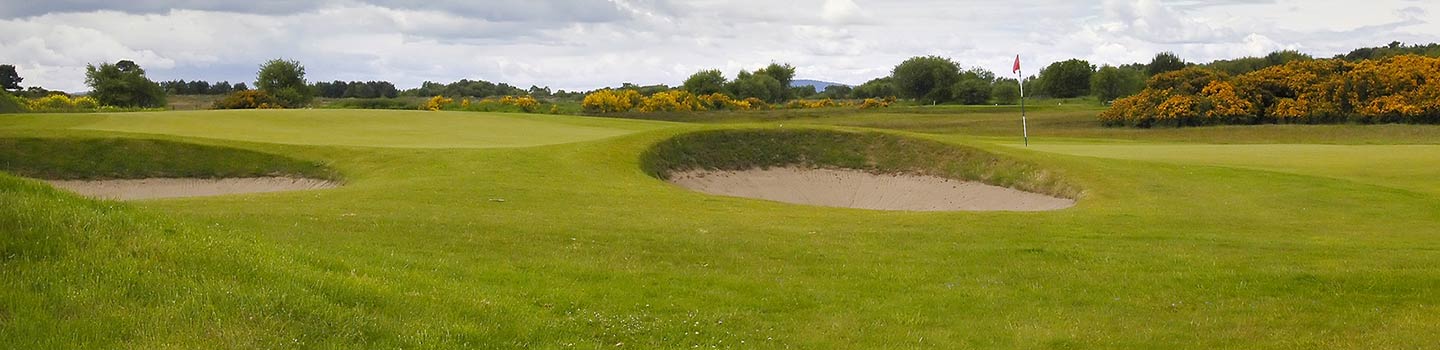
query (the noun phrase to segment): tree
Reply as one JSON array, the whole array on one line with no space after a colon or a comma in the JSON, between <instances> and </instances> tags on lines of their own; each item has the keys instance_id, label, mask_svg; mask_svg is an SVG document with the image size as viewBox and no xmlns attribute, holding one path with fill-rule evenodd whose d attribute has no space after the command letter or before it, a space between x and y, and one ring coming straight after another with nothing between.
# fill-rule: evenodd
<instances>
[{"instance_id":1,"label":"tree","mask_svg":"<svg viewBox=\"0 0 1440 350\"><path fill-rule=\"evenodd\" d=\"M893 83L902 97L911 98L927 103L936 103L946 101L952 98L951 88L960 80L960 70L958 65L950 59L936 56L911 57L897 66L892 71Z\"/></svg>"},{"instance_id":2,"label":"tree","mask_svg":"<svg viewBox=\"0 0 1440 350\"><path fill-rule=\"evenodd\" d=\"M1003 78L997 80L992 86L992 91L991 95L994 99L996 103L1005 104L1016 104L1019 100L1019 83L1016 79Z\"/></svg>"},{"instance_id":3,"label":"tree","mask_svg":"<svg viewBox=\"0 0 1440 350\"><path fill-rule=\"evenodd\" d=\"M1065 61L1055 62L1041 70L1040 74L1042 82L1041 87L1048 96L1059 98L1069 98L1088 95L1090 87L1090 80L1095 68L1086 61L1078 59L1071 59Z\"/></svg>"},{"instance_id":4,"label":"tree","mask_svg":"<svg viewBox=\"0 0 1440 350\"><path fill-rule=\"evenodd\" d=\"M685 80L682 86L683 89L695 95L707 95L719 92L724 92L727 81L721 70L711 70L703 70L695 73Z\"/></svg>"},{"instance_id":5,"label":"tree","mask_svg":"<svg viewBox=\"0 0 1440 350\"><path fill-rule=\"evenodd\" d=\"M790 88L789 96L792 96L796 98L806 98L817 95L818 92L813 85L804 85L800 86L795 86Z\"/></svg>"},{"instance_id":6,"label":"tree","mask_svg":"<svg viewBox=\"0 0 1440 350\"><path fill-rule=\"evenodd\" d=\"M775 102L779 102L795 98L790 89L795 73L795 68L788 64L771 63L766 67L756 71L754 74L761 75L767 75L779 82L780 86L784 88Z\"/></svg>"},{"instance_id":7,"label":"tree","mask_svg":"<svg viewBox=\"0 0 1440 350\"><path fill-rule=\"evenodd\" d=\"M98 67L87 64L86 71L86 84L91 87L93 91L90 95L104 105L126 107L163 107L166 103L165 94L160 85L148 79L145 75L145 71L132 61L122 60L114 64L102 64Z\"/></svg>"},{"instance_id":8,"label":"tree","mask_svg":"<svg viewBox=\"0 0 1440 350\"><path fill-rule=\"evenodd\" d=\"M967 70L961 74L960 81L952 87L953 98L963 104L983 104L988 102L992 93L992 84L995 79L994 73L977 67Z\"/></svg>"},{"instance_id":9,"label":"tree","mask_svg":"<svg viewBox=\"0 0 1440 350\"><path fill-rule=\"evenodd\" d=\"M4 64L6 65L0 65L0 90L17 91L21 90L21 86L20 83L24 80L18 74L15 65Z\"/></svg>"},{"instance_id":10,"label":"tree","mask_svg":"<svg viewBox=\"0 0 1440 350\"><path fill-rule=\"evenodd\" d=\"M730 83L729 90L737 99L755 98L772 103L783 102L789 90L782 85L778 79L766 74L753 74L742 70L737 76L735 80Z\"/></svg>"},{"instance_id":11,"label":"tree","mask_svg":"<svg viewBox=\"0 0 1440 350\"><path fill-rule=\"evenodd\" d=\"M305 78L305 68L297 61L293 60L273 59L262 65L257 75L256 85L259 90L266 93L275 98L286 108L293 108L305 106L313 99L313 93L307 84Z\"/></svg>"},{"instance_id":12,"label":"tree","mask_svg":"<svg viewBox=\"0 0 1440 350\"><path fill-rule=\"evenodd\" d=\"M232 85L227 81L220 81L210 86L209 94L215 95L228 94L234 90Z\"/></svg>"},{"instance_id":13,"label":"tree","mask_svg":"<svg viewBox=\"0 0 1440 350\"><path fill-rule=\"evenodd\" d=\"M827 98L840 99L849 99L853 90L850 86L842 85L830 85L825 88L822 94Z\"/></svg>"},{"instance_id":14,"label":"tree","mask_svg":"<svg viewBox=\"0 0 1440 350\"><path fill-rule=\"evenodd\" d=\"M1150 76L1172 71L1179 70L1185 68L1188 64L1182 60L1175 54L1171 52L1161 52L1156 55L1147 67L1146 73Z\"/></svg>"},{"instance_id":15,"label":"tree","mask_svg":"<svg viewBox=\"0 0 1440 350\"><path fill-rule=\"evenodd\" d=\"M1129 69L1123 69L1106 65L1094 74L1091 81L1091 91L1102 101L1111 101L1115 99L1132 95L1144 88L1145 83L1142 72Z\"/></svg>"},{"instance_id":16,"label":"tree","mask_svg":"<svg viewBox=\"0 0 1440 350\"><path fill-rule=\"evenodd\" d=\"M884 77L871 80L854 88L851 94L853 98L883 98L898 96L898 91L893 83L893 77Z\"/></svg>"}]
</instances>

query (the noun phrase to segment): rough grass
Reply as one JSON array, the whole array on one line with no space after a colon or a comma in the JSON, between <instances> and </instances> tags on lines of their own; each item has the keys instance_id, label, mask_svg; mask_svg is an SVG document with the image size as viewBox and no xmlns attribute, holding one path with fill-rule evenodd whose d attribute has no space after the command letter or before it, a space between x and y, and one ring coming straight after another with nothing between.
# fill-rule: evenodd
<instances>
[{"instance_id":1,"label":"rough grass","mask_svg":"<svg viewBox=\"0 0 1440 350\"><path fill-rule=\"evenodd\" d=\"M1051 170L974 148L875 132L849 132L829 130L788 128L784 129L751 129L703 131L682 135L659 143L641 154L641 166L648 174L666 180L672 172L696 169L717 170L739 170L790 166L847 168L878 173L899 173L936 176L960 180L972 181L1071 198L1079 197L1081 189L1065 182Z\"/></svg>"},{"instance_id":2,"label":"rough grass","mask_svg":"<svg viewBox=\"0 0 1440 350\"><path fill-rule=\"evenodd\" d=\"M249 150L166 141L124 138L0 138L0 170L22 176L52 180L168 178L219 178L281 176L339 180L339 174L319 163L303 161Z\"/></svg>"}]
</instances>

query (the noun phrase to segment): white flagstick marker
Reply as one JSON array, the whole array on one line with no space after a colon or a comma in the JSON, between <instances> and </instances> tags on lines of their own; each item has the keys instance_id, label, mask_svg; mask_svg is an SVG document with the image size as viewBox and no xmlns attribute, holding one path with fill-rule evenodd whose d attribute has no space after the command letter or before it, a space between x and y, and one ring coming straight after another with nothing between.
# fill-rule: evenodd
<instances>
[{"instance_id":1,"label":"white flagstick marker","mask_svg":"<svg viewBox=\"0 0 1440 350\"><path fill-rule=\"evenodd\" d=\"M1017 76L1017 80L1019 84L1020 96L1020 107L1022 115L1022 138L1023 136L1025 146L1028 147L1028 124L1026 120L1024 96L1024 87L1023 89L1024 79L1020 64L1020 58L1018 54L1013 65L1013 71Z\"/></svg>"}]
</instances>

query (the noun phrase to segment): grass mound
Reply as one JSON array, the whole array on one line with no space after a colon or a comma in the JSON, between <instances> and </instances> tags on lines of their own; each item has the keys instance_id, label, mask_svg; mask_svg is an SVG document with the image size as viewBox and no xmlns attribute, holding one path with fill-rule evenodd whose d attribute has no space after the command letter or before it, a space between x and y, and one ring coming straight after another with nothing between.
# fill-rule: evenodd
<instances>
[{"instance_id":1,"label":"grass mound","mask_svg":"<svg viewBox=\"0 0 1440 350\"><path fill-rule=\"evenodd\" d=\"M315 298L300 282L284 282L303 277L279 272L297 267L273 257L274 251L258 248L251 243L189 227L136 210L125 204L87 200L32 181L0 174L0 237L0 342L16 348L165 348L202 339L212 348L261 348L294 346L296 323L344 321Z\"/></svg>"},{"instance_id":2,"label":"grass mound","mask_svg":"<svg viewBox=\"0 0 1440 350\"><path fill-rule=\"evenodd\" d=\"M273 176L298 177L332 180L338 179L337 173L321 164L253 151L223 147L191 144L170 141L117 138L0 138L0 170L21 176L54 180L78 180L164 178L220 178Z\"/></svg>"},{"instance_id":3,"label":"grass mound","mask_svg":"<svg viewBox=\"0 0 1440 350\"><path fill-rule=\"evenodd\" d=\"M740 129L695 132L675 137L659 143L642 154L641 165L645 172L660 179L669 179L673 173L691 170L740 170L790 166L855 169L876 173L923 175L976 182L1068 198L1077 198L1081 192L1079 188L1062 180L1051 171L1032 164L1007 158L979 149L876 132L848 132L814 129Z\"/></svg>"}]
</instances>

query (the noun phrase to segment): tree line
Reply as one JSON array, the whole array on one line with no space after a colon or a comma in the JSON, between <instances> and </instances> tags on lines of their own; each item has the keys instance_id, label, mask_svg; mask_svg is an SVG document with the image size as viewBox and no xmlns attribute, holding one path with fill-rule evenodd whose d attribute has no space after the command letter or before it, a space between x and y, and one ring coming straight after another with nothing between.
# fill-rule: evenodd
<instances>
[{"instance_id":1,"label":"tree line","mask_svg":"<svg viewBox=\"0 0 1440 350\"><path fill-rule=\"evenodd\" d=\"M249 90L249 87L243 82L232 84L227 81L223 81L212 83L201 80L190 81L180 80L172 80L159 83L163 90L170 95L219 95L228 94L237 91Z\"/></svg>"},{"instance_id":2,"label":"tree line","mask_svg":"<svg viewBox=\"0 0 1440 350\"><path fill-rule=\"evenodd\" d=\"M966 68L951 59L937 56L922 56L909 58L895 66L887 76L876 78L856 86L833 85L820 92L810 86L791 87L796 69L788 64L774 63L753 71L741 70L731 77L718 70L702 70L691 75L680 86L623 84L618 90L634 90L644 96L679 88L696 97L722 93L734 100L754 99L772 104L798 99L856 99L900 97L928 104L949 103L972 104L1012 104L1018 101L1021 82L980 68ZM1296 62L1315 61L1314 57L1294 51L1278 51L1262 57L1245 57L1198 64L1186 62L1173 53L1161 52L1148 62L1097 66L1078 58L1051 63L1024 80L1026 94L1039 97L1069 98L1091 95L1102 101L1118 100L1142 92L1159 75L1191 68L1199 68L1236 77ZM529 96L540 98L578 99L587 92L557 90L535 86L524 89L504 83L464 79L450 83L426 82L414 89L400 90L388 81L339 81L306 83L303 68L297 61L273 60L263 64L256 80L256 91L237 97L241 106L271 105L285 107L303 106L315 97L342 98L390 98L402 96L444 96L456 98L474 97ZM173 80L157 83L147 78L144 71L134 61L86 65L86 80L95 98L106 105L124 107L162 107L166 95L221 94L236 95L252 90L244 83ZM1424 57L1440 57L1440 44L1410 45L1393 42L1384 46L1356 49L1327 60L1357 63L1413 55ZM23 81L13 65L0 65L0 86L7 94L32 99L63 93L34 86L21 87Z\"/></svg>"}]
</instances>

